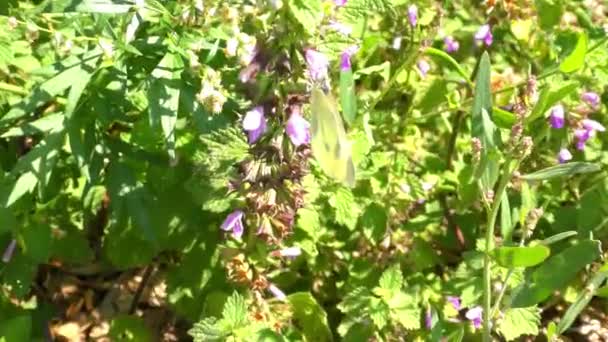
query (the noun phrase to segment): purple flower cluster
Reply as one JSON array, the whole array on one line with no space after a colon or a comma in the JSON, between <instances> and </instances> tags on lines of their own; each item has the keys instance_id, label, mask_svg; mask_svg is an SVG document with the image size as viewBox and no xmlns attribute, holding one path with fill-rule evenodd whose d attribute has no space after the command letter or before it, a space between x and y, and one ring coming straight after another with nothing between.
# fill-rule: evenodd
<instances>
[{"instance_id":1,"label":"purple flower cluster","mask_svg":"<svg viewBox=\"0 0 608 342\"><path fill-rule=\"evenodd\" d=\"M266 120L264 116L264 110L262 106L258 106L247 112L243 120L243 128L248 134L248 140L249 144L254 144L265 132L267 127Z\"/></svg>"},{"instance_id":2,"label":"purple flower cluster","mask_svg":"<svg viewBox=\"0 0 608 342\"><path fill-rule=\"evenodd\" d=\"M604 126L597 121L590 119L584 119L580 121L580 127L574 130L573 134L576 140L576 148L581 151L583 151L588 140L595 136L596 132L603 132L606 130ZM566 126L565 111L563 105L557 104L549 109L549 125L554 129L561 129ZM594 110L599 109L600 103L600 96L594 92L587 91L582 93L580 97L581 101L582 101ZM560 163L564 163L570 161L573 157L570 151L566 148L561 148L557 155L557 161Z\"/></svg>"}]
</instances>

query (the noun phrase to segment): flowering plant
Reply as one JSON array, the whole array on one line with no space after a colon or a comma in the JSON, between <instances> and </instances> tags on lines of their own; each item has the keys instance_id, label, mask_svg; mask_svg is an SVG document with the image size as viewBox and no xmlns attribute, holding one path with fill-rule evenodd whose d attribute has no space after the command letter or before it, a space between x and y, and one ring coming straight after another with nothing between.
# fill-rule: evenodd
<instances>
[{"instance_id":1,"label":"flowering plant","mask_svg":"<svg viewBox=\"0 0 608 342\"><path fill-rule=\"evenodd\" d=\"M315 0L222 1L182 0L83 0L61 1L10 0L0 4L0 122L0 340L147 340L242 341L262 340L293 341L423 341L514 340L544 335L548 341L604 333L588 327L606 303L608 268L603 261L608 205L606 110L608 83L606 5L599 1L485 1L474 7L461 1ZM326 171L346 164L355 166L348 187ZM313 90L323 98L323 111L310 104ZM327 146L324 159L311 146Z\"/></svg>"}]
</instances>

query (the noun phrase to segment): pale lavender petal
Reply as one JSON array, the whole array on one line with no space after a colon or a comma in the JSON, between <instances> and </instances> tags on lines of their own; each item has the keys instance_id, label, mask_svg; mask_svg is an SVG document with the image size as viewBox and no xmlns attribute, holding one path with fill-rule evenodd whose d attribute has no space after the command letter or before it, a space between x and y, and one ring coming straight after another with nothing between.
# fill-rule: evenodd
<instances>
[{"instance_id":1,"label":"pale lavender petal","mask_svg":"<svg viewBox=\"0 0 608 342\"><path fill-rule=\"evenodd\" d=\"M337 32L345 36L349 36L352 32L352 27L348 25L335 21L331 21L328 26L328 27Z\"/></svg>"},{"instance_id":2,"label":"pale lavender petal","mask_svg":"<svg viewBox=\"0 0 608 342\"><path fill-rule=\"evenodd\" d=\"M300 247L295 246L293 247L289 247L279 250L272 252L273 257L274 256L289 257L296 257L300 255L301 255L302 251Z\"/></svg>"},{"instance_id":3,"label":"pale lavender petal","mask_svg":"<svg viewBox=\"0 0 608 342\"><path fill-rule=\"evenodd\" d=\"M422 77L424 78L430 70L430 65L426 60L422 59L417 64L419 71Z\"/></svg>"},{"instance_id":4,"label":"pale lavender petal","mask_svg":"<svg viewBox=\"0 0 608 342\"><path fill-rule=\"evenodd\" d=\"M248 140L249 144L253 144L254 143L266 132L267 124L265 118L261 123L259 127L256 129L248 131Z\"/></svg>"},{"instance_id":5,"label":"pale lavender petal","mask_svg":"<svg viewBox=\"0 0 608 342\"><path fill-rule=\"evenodd\" d=\"M489 46L492 44L493 40L493 34L492 36L490 25L486 24L481 26L480 27L476 33L475 32L474 39L479 43L483 42L487 45L485 46Z\"/></svg>"},{"instance_id":6,"label":"pale lavender petal","mask_svg":"<svg viewBox=\"0 0 608 342\"><path fill-rule=\"evenodd\" d=\"M346 4L348 0L334 0L335 5L340 7L346 5Z\"/></svg>"},{"instance_id":7,"label":"pale lavender petal","mask_svg":"<svg viewBox=\"0 0 608 342\"><path fill-rule=\"evenodd\" d=\"M262 106L257 106L251 110L246 113L243 122L243 129L247 131L255 130L259 128L264 120L264 112Z\"/></svg>"},{"instance_id":8,"label":"pale lavender petal","mask_svg":"<svg viewBox=\"0 0 608 342\"><path fill-rule=\"evenodd\" d=\"M565 118L564 109L562 105L559 104L554 106L550 109L550 114L549 119L551 127L555 129L560 129L564 127L565 123Z\"/></svg>"},{"instance_id":9,"label":"pale lavender petal","mask_svg":"<svg viewBox=\"0 0 608 342\"><path fill-rule=\"evenodd\" d=\"M456 40L451 36L448 36L444 38L444 40L445 48L446 52L450 53L455 52L459 50L459 42Z\"/></svg>"},{"instance_id":10,"label":"pale lavender petal","mask_svg":"<svg viewBox=\"0 0 608 342\"><path fill-rule=\"evenodd\" d=\"M408 7L407 15L408 13L408 20L411 26L414 27L417 25L418 15L418 9L416 5L414 4L413 4Z\"/></svg>"},{"instance_id":11,"label":"pale lavender petal","mask_svg":"<svg viewBox=\"0 0 608 342\"><path fill-rule=\"evenodd\" d=\"M14 239L13 238L5 250L2 257L2 261L6 263L8 263L11 259L15 250L17 241Z\"/></svg>"},{"instance_id":12,"label":"pale lavender petal","mask_svg":"<svg viewBox=\"0 0 608 342\"><path fill-rule=\"evenodd\" d=\"M452 306L456 311L460 311L461 307L461 302L459 297L453 296L447 296L447 300Z\"/></svg>"},{"instance_id":13,"label":"pale lavender petal","mask_svg":"<svg viewBox=\"0 0 608 342\"><path fill-rule=\"evenodd\" d=\"M305 58L307 63L308 69L311 79L317 81L324 80L327 76L328 72L329 62L328 58L323 54L319 52L312 49L307 49L305 53Z\"/></svg>"},{"instance_id":14,"label":"pale lavender petal","mask_svg":"<svg viewBox=\"0 0 608 342\"><path fill-rule=\"evenodd\" d=\"M594 108L598 107L600 103L600 96L595 92L585 92L581 94L581 100L585 102L589 105Z\"/></svg>"},{"instance_id":15,"label":"pale lavender petal","mask_svg":"<svg viewBox=\"0 0 608 342\"><path fill-rule=\"evenodd\" d=\"M220 227L223 231L232 231L234 237L238 239L242 236L244 228L243 229L242 217L244 216L244 212L240 210L236 210L229 214L224 221Z\"/></svg>"},{"instance_id":16,"label":"pale lavender petal","mask_svg":"<svg viewBox=\"0 0 608 342\"><path fill-rule=\"evenodd\" d=\"M483 311L482 307L478 306L475 307L470 309L466 312L465 317L472 322L475 328L477 328L481 327L482 321L482 317Z\"/></svg>"},{"instance_id":17,"label":"pale lavender petal","mask_svg":"<svg viewBox=\"0 0 608 342\"><path fill-rule=\"evenodd\" d=\"M277 287L273 284L271 284L268 286L268 290L272 293L274 297L281 301L285 301L286 300L286 296L284 292L282 291Z\"/></svg>"},{"instance_id":18,"label":"pale lavender petal","mask_svg":"<svg viewBox=\"0 0 608 342\"><path fill-rule=\"evenodd\" d=\"M295 112L291 114L290 118L286 124L286 132L291 141L296 147L301 145L310 143L311 136L310 133L310 126L309 122L302 117L299 113Z\"/></svg>"},{"instance_id":19,"label":"pale lavender petal","mask_svg":"<svg viewBox=\"0 0 608 342\"><path fill-rule=\"evenodd\" d=\"M563 148L559 151L558 156L558 162L561 163L559 164L564 163L572 159L573 156L569 150L565 148Z\"/></svg>"},{"instance_id":20,"label":"pale lavender petal","mask_svg":"<svg viewBox=\"0 0 608 342\"><path fill-rule=\"evenodd\" d=\"M605 128L602 124L597 121L589 119L584 119L582 122L584 128L591 131L596 131L603 132L606 130Z\"/></svg>"},{"instance_id":21,"label":"pale lavender petal","mask_svg":"<svg viewBox=\"0 0 608 342\"><path fill-rule=\"evenodd\" d=\"M425 325L428 330L430 330L432 327L432 310L429 308L428 308L425 315Z\"/></svg>"}]
</instances>

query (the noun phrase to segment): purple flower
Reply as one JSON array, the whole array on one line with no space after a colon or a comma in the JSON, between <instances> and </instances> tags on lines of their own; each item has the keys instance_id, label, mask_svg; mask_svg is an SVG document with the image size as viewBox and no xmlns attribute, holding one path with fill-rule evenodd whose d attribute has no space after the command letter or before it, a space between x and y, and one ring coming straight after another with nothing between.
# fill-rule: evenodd
<instances>
[{"instance_id":1,"label":"purple flower","mask_svg":"<svg viewBox=\"0 0 608 342\"><path fill-rule=\"evenodd\" d=\"M568 149L564 148L563 148L558 152L558 156L557 158L559 163L562 164L572 159L573 156L572 155Z\"/></svg>"},{"instance_id":2,"label":"purple flower","mask_svg":"<svg viewBox=\"0 0 608 342\"><path fill-rule=\"evenodd\" d=\"M581 100L585 102L590 106L595 109L599 108L600 102L600 97L597 93L593 92L585 92L581 94Z\"/></svg>"},{"instance_id":3,"label":"purple flower","mask_svg":"<svg viewBox=\"0 0 608 342\"><path fill-rule=\"evenodd\" d=\"M268 289L273 295L276 298L281 301L285 301L286 300L286 296L284 292L283 292L277 287L273 284L269 284Z\"/></svg>"},{"instance_id":4,"label":"purple flower","mask_svg":"<svg viewBox=\"0 0 608 342\"><path fill-rule=\"evenodd\" d=\"M444 40L445 48L446 52L450 53L455 52L458 50L459 50L459 42L456 40L451 36L448 36L444 38Z\"/></svg>"},{"instance_id":5,"label":"purple flower","mask_svg":"<svg viewBox=\"0 0 608 342\"><path fill-rule=\"evenodd\" d=\"M461 302L459 297L453 296L447 296L447 300L452 306L456 311L460 311L461 307Z\"/></svg>"},{"instance_id":6,"label":"purple flower","mask_svg":"<svg viewBox=\"0 0 608 342\"><path fill-rule=\"evenodd\" d=\"M350 46L344 50L341 56L341 71L349 71L351 68L351 63L350 59L352 55L353 55L358 51L359 47L355 45L351 46Z\"/></svg>"},{"instance_id":7,"label":"purple flower","mask_svg":"<svg viewBox=\"0 0 608 342\"><path fill-rule=\"evenodd\" d=\"M311 136L310 133L310 126L309 122L302 117L298 111L294 111L287 122L285 130L292 143L297 147L301 145L310 143Z\"/></svg>"},{"instance_id":8,"label":"purple flower","mask_svg":"<svg viewBox=\"0 0 608 342\"><path fill-rule=\"evenodd\" d=\"M407 11L408 19L409 22L412 27L416 27L417 23L418 15L418 9L416 5L414 4L413 4L409 6Z\"/></svg>"},{"instance_id":9,"label":"purple flower","mask_svg":"<svg viewBox=\"0 0 608 342\"><path fill-rule=\"evenodd\" d=\"M335 31L345 36L349 36L352 32L352 27L336 21L331 21L328 26Z\"/></svg>"},{"instance_id":10,"label":"purple flower","mask_svg":"<svg viewBox=\"0 0 608 342\"><path fill-rule=\"evenodd\" d=\"M485 43L486 46L490 46L492 44L493 40L493 34L492 36L490 25L486 24L481 26L475 34L474 37L475 41L479 44Z\"/></svg>"},{"instance_id":11,"label":"purple flower","mask_svg":"<svg viewBox=\"0 0 608 342\"><path fill-rule=\"evenodd\" d=\"M472 322L474 327L477 329L481 327L482 323L482 315L483 311L482 307L478 306L475 307L470 309L466 312L465 317Z\"/></svg>"},{"instance_id":12,"label":"purple flower","mask_svg":"<svg viewBox=\"0 0 608 342\"><path fill-rule=\"evenodd\" d=\"M346 4L348 0L334 0L335 5L340 7L346 5Z\"/></svg>"},{"instance_id":13,"label":"purple flower","mask_svg":"<svg viewBox=\"0 0 608 342\"><path fill-rule=\"evenodd\" d=\"M13 238L5 250L2 257L2 261L6 263L8 263L11 259L15 249L17 241L14 239Z\"/></svg>"},{"instance_id":14,"label":"purple flower","mask_svg":"<svg viewBox=\"0 0 608 342\"><path fill-rule=\"evenodd\" d=\"M305 57L311 79L315 81L319 81L323 80L327 77L328 73L329 61L327 57L323 54L319 52L312 49L307 49L305 53Z\"/></svg>"},{"instance_id":15,"label":"purple flower","mask_svg":"<svg viewBox=\"0 0 608 342\"><path fill-rule=\"evenodd\" d=\"M422 78L425 78L427 74L431 67L430 68L430 64L426 61L427 60L421 59L417 64L420 74Z\"/></svg>"},{"instance_id":16,"label":"purple flower","mask_svg":"<svg viewBox=\"0 0 608 342\"><path fill-rule=\"evenodd\" d=\"M555 129L560 129L564 127L565 121L564 109L562 105L560 104L553 106L550 110L550 115L549 119L551 127Z\"/></svg>"},{"instance_id":17,"label":"purple flower","mask_svg":"<svg viewBox=\"0 0 608 342\"><path fill-rule=\"evenodd\" d=\"M586 130L603 132L606 130L604 126L598 122L594 120L588 119L583 119L582 122L583 126Z\"/></svg>"},{"instance_id":18,"label":"purple flower","mask_svg":"<svg viewBox=\"0 0 608 342\"><path fill-rule=\"evenodd\" d=\"M277 257L289 257L294 258L300 255L301 255L302 251L300 247L289 247L279 250L278 250L271 252L271 255Z\"/></svg>"},{"instance_id":19,"label":"purple flower","mask_svg":"<svg viewBox=\"0 0 608 342\"><path fill-rule=\"evenodd\" d=\"M243 233L244 229L242 219L244 215L243 211L239 210L235 210L235 211L228 215L222 224L221 229L225 231L232 231L233 237L237 239L240 239Z\"/></svg>"},{"instance_id":20,"label":"purple flower","mask_svg":"<svg viewBox=\"0 0 608 342\"><path fill-rule=\"evenodd\" d=\"M574 132L574 136L576 137L577 141L576 146L578 150L584 150L586 142L594 135L593 131L585 129L576 129Z\"/></svg>"},{"instance_id":21,"label":"purple flower","mask_svg":"<svg viewBox=\"0 0 608 342\"><path fill-rule=\"evenodd\" d=\"M264 116L264 111L262 106L258 106L247 112L243 120L243 129L248 132L248 140L249 144L255 143L265 132L267 127L266 124L266 120Z\"/></svg>"},{"instance_id":22,"label":"purple flower","mask_svg":"<svg viewBox=\"0 0 608 342\"><path fill-rule=\"evenodd\" d=\"M430 307L429 307L426 312L425 315L425 325L428 330L430 330L432 327L432 311Z\"/></svg>"}]
</instances>

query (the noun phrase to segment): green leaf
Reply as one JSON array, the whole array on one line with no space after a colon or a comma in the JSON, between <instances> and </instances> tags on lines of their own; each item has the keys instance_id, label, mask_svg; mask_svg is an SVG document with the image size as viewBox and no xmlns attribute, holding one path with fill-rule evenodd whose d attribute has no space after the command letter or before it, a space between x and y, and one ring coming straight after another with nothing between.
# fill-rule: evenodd
<instances>
[{"instance_id":1,"label":"green leaf","mask_svg":"<svg viewBox=\"0 0 608 342\"><path fill-rule=\"evenodd\" d=\"M588 42L588 36L583 32L579 34L578 39L576 45L573 50L561 63L559 67L560 71L566 73L570 73L576 71L581 68L584 64L585 60L585 56L587 52Z\"/></svg>"},{"instance_id":2,"label":"green leaf","mask_svg":"<svg viewBox=\"0 0 608 342\"><path fill-rule=\"evenodd\" d=\"M510 242L511 240L514 226L512 220L512 215L508 196L506 192L504 192L501 199L500 210L500 224L501 234L504 242Z\"/></svg>"},{"instance_id":3,"label":"green leaf","mask_svg":"<svg viewBox=\"0 0 608 342\"><path fill-rule=\"evenodd\" d=\"M391 310L391 314L393 318L407 330L413 330L420 329L421 312L420 308L413 306L403 307Z\"/></svg>"},{"instance_id":4,"label":"green leaf","mask_svg":"<svg viewBox=\"0 0 608 342\"><path fill-rule=\"evenodd\" d=\"M348 69L349 70L341 70L340 73L339 91L342 110L344 119L348 125L352 125L355 120L357 112L357 104L356 100L355 87L352 70Z\"/></svg>"},{"instance_id":5,"label":"green leaf","mask_svg":"<svg viewBox=\"0 0 608 342\"><path fill-rule=\"evenodd\" d=\"M287 5L294 19L301 25L303 29L307 34L312 35L315 31L323 17L318 14L322 12L321 4L321 0L294 0L292 1L286 2L283 4Z\"/></svg>"},{"instance_id":6,"label":"green leaf","mask_svg":"<svg viewBox=\"0 0 608 342\"><path fill-rule=\"evenodd\" d=\"M51 227L47 224L32 224L22 230L20 237L23 242L23 253L38 263L47 263L51 250L52 239L51 234Z\"/></svg>"},{"instance_id":7,"label":"green leaf","mask_svg":"<svg viewBox=\"0 0 608 342\"><path fill-rule=\"evenodd\" d=\"M96 65L101 54L96 49L81 57L72 56L58 63L46 67L50 72L54 72L53 76L34 89L30 95L18 103L12 106L10 111L0 118L0 129L9 126L13 121L34 113L36 109L51 100L56 96L60 95L73 84L73 80L83 78L87 78L89 74L89 69Z\"/></svg>"},{"instance_id":8,"label":"green leaf","mask_svg":"<svg viewBox=\"0 0 608 342\"><path fill-rule=\"evenodd\" d=\"M566 231L554 235L543 240L540 243L548 246L549 245L578 234L577 231Z\"/></svg>"},{"instance_id":9,"label":"green leaf","mask_svg":"<svg viewBox=\"0 0 608 342\"><path fill-rule=\"evenodd\" d=\"M506 341L512 341L523 335L528 335L537 336L539 332L540 316L540 310L535 306L524 308L510 308L503 312L502 318L498 322L497 327L497 331L504 337Z\"/></svg>"},{"instance_id":10,"label":"green leaf","mask_svg":"<svg viewBox=\"0 0 608 342\"><path fill-rule=\"evenodd\" d=\"M235 330L240 328L248 324L248 308L244 298L236 291L227 299L222 312L222 320L226 322L230 328L230 330Z\"/></svg>"},{"instance_id":11,"label":"green leaf","mask_svg":"<svg viewBox=\"0 0 608 342\"><path fill-rule=\"evenodd\" d=\"M564 99L573 92L577 90L579 86L578 82L570 82L563 85L554 85L556 86L560 86L556 89L553 84L548 84L540 93L538 102L535 105L530 115L525 118L525 122L528 123L533 121L542 116L554 105L560 101Z\"/></svg>"},{"instance_id":12,"label":"green leaf","mask_svg":"<svg viewBox=\"0 0 608 342\"><path fill-rule=\"evenodd\" d=\"M593 163L583 162L571 162L569 163L561 164L549 167L542 170L537 171L533 173L521 176L521 178L525 180L534 181L547 180L560 177L565 177L577 174L583 174L596 172L601 170L599 165Z\"/></svg>"},{"instance_id":13,"label":"green leaf","mask_svg":"<svg viewBox=\"0 0 608 342\"><path fill-rule=\"evenodd\" d=\"M194 324L192 328L187 333L193 337L194 342L198 342L217 341L228 334L222 330L222 328L218 326L216 318L210 317L200 321Z\"/></svg>"},{"instance_id":14,"label":"green leaf","mask_svg":"<svg viewBox=\"0 0 608 342\"><path fill-rule=\"evenodd\" d=\"M339 187L332 195L329 199L329 204L334 208L335 218L335 222L345 226L351 230L352 230L356 227L359 212L359 208L351 191L344 187Z\"/></svg>"},{"instance_id":15,"label":"green leaf","mask_svg":"<svg viewBox=\"0 0 608 342\"><path fill-rule=\"evenodd\" d=\"M561 319L557 327L557 333L560 334L564 333L571 325L582 311L587 307L594 295L598 295L602 289L595 290L608 278L608 264L604 264L588 283L584 290L580 292L575 301L571 305Z\"/></svg>"},{"instance_id":16,"label":"green leaf","mask_svg":"<svg viewBox=\"0 0 608 342\"><path fill-rule=\"evenodd\" d=\"M315 299L310 293L304 292L292 293L287 297L288 301L291 305L294 318L298 321L300 326L302 326L304 335L307 341L317 341L321 342L328 341L332 341L332 336L327 319L327 315L323 308L319 305Z\"/></svg>"},{"instance_id":17,"label":"green leaf","mask_svg":"<svg viewBox=\"0 0 608 342\"><path fill-rule=\"evenodd\" d=\"M585 240L564 250L558 254L555 254L533 271L523 285L517 290L512 302L512 307L528 307L536 304L542 301L548 297L556 290L563 289L571 280L575 278L578 272L598 257L600 253L600 245L599 241L591 240Z\"/></svg>"},{"instance_id":18,"label":"green leaf","mask_svg":"<svg viewBox=\"0 0 608 342\"><path fill-rule=\"evenodd\" d=\"M536 12L538 14L538 18L540 26L543 30L548 30L559 24L563 11L563 6L561 1L551 0L535 0Z\"/></svg>"},{"instance_id":19,"label":"green leaf","mask_svg":"<svg viewBox=\"0 0 608 342\"><path fill-rule=\"evenodd\" d=\"M28 171L20 176L15 183L5 204L6 208L10 206L26 194L33 192L36 187L38 180L33 172Z\"/></svg>"},{"instance_id":20,"label":"green leaf","mask_svg":"<svg viewBox=\"0 0 608 342\"><path fill-rule=\"evenodd\" d=\"M550 254L550 249L543 245L536 245L538 246L516 247L505 246L495 249L494 256L498 264L506 268L523 267L529 267L534 266L544 261Z\"/></svg>"},{"instance_id":21,"label":"green leaf","mask_svg":"<svg viewBox=\"0 0 608 342\"><path fill-rule=\"evenodd\" d=\"M399 292L403 284L403 276L401 272L400 265L396 264L384 271L379 281L379 287L384 290L390 293Z\"/></svg>"},{"instance_id":22,"label":"green leaf","mask_svg":"<svg viewBox=\"0 0 608 342\"><path fill-rule=\"evenodd\" d=\"M491 119L492 107L492 101L490 83L490 77L491 69L489 55L485 51L479 63L478 74L477 72L471 118L472 128L471 133L473 137L479 139L482 145L481 158L482 169L478 170L481 174L481 182L484 192L492 189L497 177L498 159L496 155L497 148L500 144L500 134L498 130Z\"/></svg>"},{"instance_id":23,"label":"green leaf","mask_svg":"<svg viewBox=\"0 0 608 342\"><path fill-rule=\"evenodd\" d=\"M493 107L492 112L492 118L496 123L498 127L506 129L511 129L513 125L517 119L515 114L497 107Z\"/></svg>"},{"instance_id":24,"label":"green leaf","mask_svg":"<svg viewBox=\"0 0 608 342\"><path fill-rule=\"evenodd\" d=\"M150 127L161 127L167 146L169 156L172 160L176 158L175 151L175 132L180 95L181 81L181 73L184 66L182 58L179 54L171 52L167 52L152 73L149 87L147 95L149 104Z\"/></svg>"},{"instance_id":25,"label":"green leaf","mask_svg":"<svg viewBox=\"0 0 608 342\"><path fill-rule=\"evenodd\" d=\"M64 118L64 114L52 114L43 117L37 120L24 124L19 127L13 127L0 136L4 138L36 134L41 133L46 133L51 131L60 132L63 128Z\"/></svg>"},{"instance_id":26,"label":"green leaf","mask_svg":"<svg viewBox=\"0 0 608 342\"><path fill-rule=\"evenodd\" d=\"M296 222L296 227L307 233L310 237L316 240L322 235L320 219L319 215L317 211L311 208L304 207L298 210L298 214Z\"/></svg>"},{"instance_id":27,"label":"green leaf","mask_svg":"<svg viewBox=\"0 0 608 342\"><path fill-rule=\"evenodd\" d=\"M146 326L141 318L132 316L121 315L111 320L109 335L112 340L119 341L138 341L145 342L153 340L150 330Z\"/></svg>"},{"instance_id":28,"label":"green leaf","mask_svg":"<svg viewBox=\"0 0 608 342\"><path fill-rule=\"evenodd\" d=\"M360 219L359 224L365 236L375 243L379 243L382 238L386 232L388 221L388 216L384 207L377 203L373 203L366 207Z\"/></svg>"},{"instance_id":29,"label":"green leaf","mask_svg":"<svg viewBox=\"0 0 608 342\"><path fill-rule=\"evenodd\" d=\"M8 318L5 320L0 320L0 338L2 338L7 342L18 342L31 341L32 320L31 315L27 314L25 315L21 315L14 317Z\"/></svg>"},{"instance_id":30,"label":"green leaf","mask_svg":"<svg viewBox=\"0 0 608 342\"><path fill-rule=\"evenodd\" d=\"M445 62L458 72L458 73L469 86L473 89L473 85L469 78L468 74L456 60L451 56L445 52L441 50L430 47L427 47L424 52L428 55L439 59Z\"/></svg>"}]
</instances>

